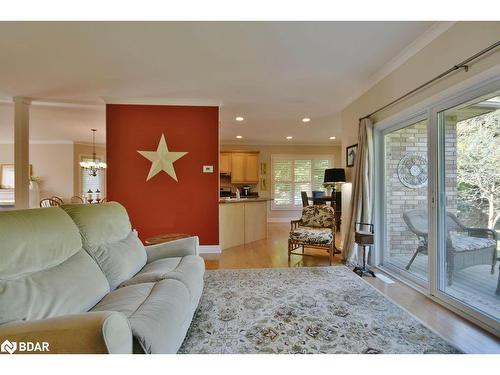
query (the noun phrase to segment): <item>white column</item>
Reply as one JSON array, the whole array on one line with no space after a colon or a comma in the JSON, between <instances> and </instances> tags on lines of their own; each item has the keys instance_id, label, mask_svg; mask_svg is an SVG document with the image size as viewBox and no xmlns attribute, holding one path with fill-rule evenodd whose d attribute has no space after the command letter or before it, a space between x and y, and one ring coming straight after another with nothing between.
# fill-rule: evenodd
<instances>
[{"instance_id":1,"label":"white column","mask_svg":"<svg viewBox=\"0 0 500 375\"><path fill-rule=\"evenodd\" d=\"M14 103L15 107L14 120L15 129L14 134L14 150L15 172L15 209L24 209L29 207L29 121L29 111L31 99L23 97L14 97Z\"/></svg>"}]
</instances>

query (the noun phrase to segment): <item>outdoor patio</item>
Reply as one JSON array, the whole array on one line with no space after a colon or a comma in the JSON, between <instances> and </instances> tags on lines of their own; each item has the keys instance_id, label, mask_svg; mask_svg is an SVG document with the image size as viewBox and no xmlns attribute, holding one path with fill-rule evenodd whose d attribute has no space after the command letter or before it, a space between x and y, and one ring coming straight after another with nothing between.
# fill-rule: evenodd
<instances>
[{"instance_id":1,"label":"outdoor patio","mask_svg":"<svg viewBox=\"0 0 500 375\"><path fill-rule=\"evenodd\" d=\"M445 285L445 292L451 296L461 301L473 306L494 317L500 320L500 295L495 294L498 282L500 261L496 264L494 274L490 274L490 266L486 265L480 265L467 268L456 272L454 276L454 280L451 286ZM422 278L427 279L427 267L428 255L419 254L411 266L409 272ZM399 268L404 270L411 256L397 255L389 258L389 263Z\"/></svg>"}]
</instances>

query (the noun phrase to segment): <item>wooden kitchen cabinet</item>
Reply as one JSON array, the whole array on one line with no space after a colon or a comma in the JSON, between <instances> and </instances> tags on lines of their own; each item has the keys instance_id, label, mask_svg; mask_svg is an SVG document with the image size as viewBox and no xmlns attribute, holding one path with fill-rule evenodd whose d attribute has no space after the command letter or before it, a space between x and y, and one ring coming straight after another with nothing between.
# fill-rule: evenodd
<instances>
[{"instance_id":1,"label":"wooden kitchen cabinet","mask_svg":"<svg viewBox=\"0 0 500 375\"><path fill-rule=\"evenodd\" d=\"M238 152L233 152L231 156L231 183L251 183L256 184L259 180L259 157L258 153Z\"/></svg>"},{"instance_id":2,"label":"wooden kitchen cabinet","mask_svg":"<svg viewBox=\"0 0 500 375\"><path fill-rule=\"evenodd\" d=\"M223 174L229 174L231 173L231 169L232 157L231 153L225 152L224 152L220 154L220 173Z\"/></svg>"},{"instance_id":3,"label":"wooden kitchen cabinet","mask_svg":"<svg viewBox=\"0 0 500 375\"><path fill-rule=\"evenodd\" d=\"M246 157L245 174L245 178L246 182L249 182L258 183L259 179L259 155L254 153L255 154L247 154Z\"/></svg>"}]
</instances>

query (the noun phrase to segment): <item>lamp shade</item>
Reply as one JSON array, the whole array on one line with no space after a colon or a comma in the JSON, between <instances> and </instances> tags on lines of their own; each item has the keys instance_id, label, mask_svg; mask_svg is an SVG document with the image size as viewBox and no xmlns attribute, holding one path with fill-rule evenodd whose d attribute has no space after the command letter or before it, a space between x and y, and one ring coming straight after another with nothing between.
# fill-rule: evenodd
<instances>
[{"instance_id":1,"label":"lamp shade","mask_svg":"<svg viewBox=\"0 0 500 375\"><path fill-rule=\"evenodd\" d=\"M324 183L337 182L345 182L346 180L345 174L345 170L341 168L333 168L329 169L326 169L324 175Z\"/></svg>"}]
</instances>

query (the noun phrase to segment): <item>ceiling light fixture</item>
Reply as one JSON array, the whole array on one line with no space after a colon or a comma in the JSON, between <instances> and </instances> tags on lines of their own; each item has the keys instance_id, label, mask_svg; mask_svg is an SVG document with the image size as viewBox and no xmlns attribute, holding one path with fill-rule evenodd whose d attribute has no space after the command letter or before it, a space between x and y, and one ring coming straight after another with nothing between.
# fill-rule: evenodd
<instances>
[{"instance_id":1,"label":"ceiling light fixture","mask_svg":"<svg viewBox=\"0 0 500 375\"><path fill-rule=\"evenodd\" d=\"M302 121L303 123L307 123L311 121L311 119L307 117L303 118Z\"/></svg>"},{"instance_id":2,"label":"ceiling light fixture","mask_svg":"<svg viewBox=\"0 0 500 375\"><path fill-rule=\"evenodd\" d=\"M236 137L237 139L241 139L244 138L240 135L237 135Z\"/></svg>"},{"instance_id":3,"label":"ceiling light fixture","mask_svg":"<svg viewBox=\"0 0 500 375\"><path fill-rule=\"evenodd\" d=\"M240 122L244 121L244 117L238 116L234 119L239 122Z\"/></svg>"},{"instance_id":4,"label":"ceiling light fixture","mask_svg":"<svg viewBox=\"0 0 500 375\"><path fill-rule=\"evenodd\" d=\"M87 170L90 176L95 177L100 170L104 169L108 168L107 167L106 163L102 162L101 161L97 159L95 149L95 133L98 129L91 129L92 133L92 145L93 149L92 156L92 160L84 161L80 161L79 165L82 169Z\"/></svg>"},{"instance_id":5,"label":"ceiling light fixture","mask_svg":"<svg viewBox=\"0 0 500 375\"><path fill-rule=\"evenodd\" d=\"M291 136L287 136L286 139L289 140L293 139L293 137Z\"/></svg>"},{"instance_id":6,"label":"ceiling light fixture","mask_svg":"<svg viewBox=\"0 0 500 375\"><path fill-rule=\"evenodd\" d=\"M334 136L330 136L329 138L330 140L334 140L337 138Z\"/></svg>"}]
</instances>

